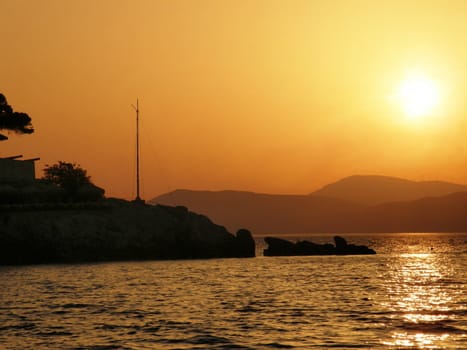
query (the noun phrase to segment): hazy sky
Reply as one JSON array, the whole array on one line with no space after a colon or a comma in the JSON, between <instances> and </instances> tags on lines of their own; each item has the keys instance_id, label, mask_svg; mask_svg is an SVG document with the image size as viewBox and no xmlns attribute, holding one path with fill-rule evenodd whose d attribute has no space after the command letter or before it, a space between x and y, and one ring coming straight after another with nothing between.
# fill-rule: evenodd
<instances>
[{"instance_id":1,"label":"hazy sky","mask_svg":"<svg viewBox=\"0 0 467 350\"><path fill-rule=\"evenodd\" d=\"M177 188L202 189L233 189L275 193L307 193L320 186L351 174L382 174L418 180L446 180L467 184L467 1L323 0L292 1L112 0L0 0L1 25L0 90L15 110L30 114L36 133L22 136L10 134L10 140L0 143L0 156L22 154L26 157L42 157L36 165L37 176L41 176L43 166L60 160L79 163L87 170L96 184L106 189L107 195L129 198L135 194L135 115L131 106L140 98L142 137L142 196L147 199ZM428 116L408 119L397 96L402 81L416 73L434 81L440 102Z\"/></svg>"}]
</instances>

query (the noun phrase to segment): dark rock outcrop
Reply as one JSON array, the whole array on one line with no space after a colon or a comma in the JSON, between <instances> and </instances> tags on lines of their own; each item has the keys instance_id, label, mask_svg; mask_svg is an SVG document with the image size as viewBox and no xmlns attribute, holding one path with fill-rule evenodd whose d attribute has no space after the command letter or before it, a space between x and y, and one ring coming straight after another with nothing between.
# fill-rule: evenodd
<instances>
[{"instance_id":1,"label":"dark rock outcrop","mask_svg":"<svg viewBox=\"0 0 467 350\"><path fill-rule=\"evenodd\" d=\"M372 249L366 246L349 244L347 242L344 238L339 236L335 236L334 238L335 244L335 251L337 255L361 255L376 254L376 252Z\"/></svg>"},{"instance_id":2,"label":"dark rock outcrop","mask_svg":"<svg viewBox=\"0 0 467 350\"><path fill-rule=\"evenodd\" d=\"M304 240L294 243L284 239L273 237L266 237L264 241L268 244L268 248L264 250L264 256L297 256L320 255L360 255L377 254L374 250L365 246L359 246L347 243L347 241L342 237L334 236L335 246L331 244L319 244Z\"/></svg>"},{"instance_id":3,"label":"dark rock outcrop","mask_svg":"<svg viewBox=\"0 0 467 350\"><path fill-rule=\"evenodd\" d=\"M121 200L108 199L103 201L97 206L92 203L76 203L65 206L24 206L0 212L0 264L25 264L125 260L188 259L242 257L251 257L255 255L255 244L248 230L240 230L236 236L230 233L222 226L214 224L207 217L190 212L184 207L140 205Z\"/></svg>"},{"instance_id":4,"label":"dark rock outcrop","mask_svg":"<svg viewBox=\"0 0 467 350\"><path fill-rule=\"evenodd\" d=\"M284 239L273 237L265 237L264 240L268 244L268 248L263 251L264 256L284 256L297 255L295 248L295 243L291 242Z\"/></svg>"},{"instance_id":5,"label":"dark rock outcrop","mask_svg":"<svg viewBox=\"0 0 467 350\"><path fill-rule=\"evenodd\" d=\"M236 236L236 251L238 255L238 257L254 257L255 255L255 242L250 231L245 229L241 229L237 231Z\"/></svg>"}]
</instances>

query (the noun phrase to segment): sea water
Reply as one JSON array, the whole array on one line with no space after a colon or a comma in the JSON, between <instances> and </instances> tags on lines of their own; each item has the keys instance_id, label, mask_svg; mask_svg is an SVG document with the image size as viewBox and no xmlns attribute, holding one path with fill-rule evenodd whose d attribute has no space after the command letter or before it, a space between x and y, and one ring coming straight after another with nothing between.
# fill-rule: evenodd
<instances>
[{"instance_id":1,"label":"sea water","mask_svg":"<svg viewBox=\"0 0 467 350\"><path fill-rule=\"evenodd\" d=\"M119 262L91 264L0 267L0 349L312 349L339 349L358 348L381 349L467 349L467 234L377 234L370 236L346 236L349 242L368 245L377 251L378 255L364 256L259 257L248 259L226 259L175 261ZM311 240L319 243L332 242L332 236L308 236ZM258 254L265 246L258 237Z\"/></svg>"}]
</instances>

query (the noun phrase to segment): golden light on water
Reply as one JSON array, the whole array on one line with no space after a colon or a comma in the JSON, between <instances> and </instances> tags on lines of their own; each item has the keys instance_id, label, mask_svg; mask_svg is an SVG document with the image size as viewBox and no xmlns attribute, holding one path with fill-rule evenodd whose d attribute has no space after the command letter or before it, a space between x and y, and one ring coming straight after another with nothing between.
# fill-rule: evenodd
<instances>
[{"instance_id":1,"label":"golden light on water","mask_svg":"<svg viewBox=\"0 0 467 350\"><path fill-rule=\"evenodd\" d=\"M385 345L397 347L412 347L424 349L436 348L436 345L449 337L448 328L450 310L449 306L453 296L435 282L444 279L443 267L439 260L441 256L434 254L401 254L396 263L392 266L393 270L391 272L394 282L388 285L388 294L391 301L387 306L400 315L393 321L400 330L393 332L390 340L383 342Z\"/></svg>"},{"instance_id":2,"label":"golden light on water","mask_svg":"<svg viewBox=\"0 0 467 350\"><path fill-rule=\"evenodd\" d=\"M401 332L393 334L394 342L385 342L386 345L394 346L399 347L399 346L408 347L426 348L428 349L433 348L437 348L432 345L437 341L446 339L450 336L447 334L442 334L441 336L421 333L417 333L410 337L408 337L406 332Z\"/></svg>"}]
</instances>

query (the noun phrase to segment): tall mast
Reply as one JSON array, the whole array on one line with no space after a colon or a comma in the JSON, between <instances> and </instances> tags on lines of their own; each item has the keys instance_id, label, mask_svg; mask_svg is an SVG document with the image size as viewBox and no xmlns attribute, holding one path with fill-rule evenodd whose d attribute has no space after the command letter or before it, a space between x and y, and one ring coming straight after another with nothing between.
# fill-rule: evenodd
<instances>
[{"instance_id":1,"label":"tall mast","mask_svg":"<svg viewBox=\"0 0 467 350\"><path fill-rule=\"evenodd\" d=\"M141 198L140 197L140 174L139 153L140 149L139 144L139 101L137 98L136 104L136 108L133 104L132 106L136 112L136 197L134 201L137 202L142 202Z\"/></svg>"}]
</instances>

